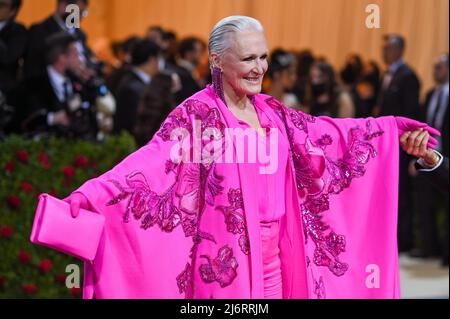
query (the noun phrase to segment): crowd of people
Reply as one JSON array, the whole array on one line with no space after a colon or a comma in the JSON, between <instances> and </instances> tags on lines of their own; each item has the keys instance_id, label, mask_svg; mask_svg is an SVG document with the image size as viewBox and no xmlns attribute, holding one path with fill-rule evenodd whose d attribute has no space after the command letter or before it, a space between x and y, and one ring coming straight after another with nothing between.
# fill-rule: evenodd
<instances>
[{"instance_id":1,"label":"crowd of people","mask_svg":"<svg viewBox=\"0 0 450 319\"><path fill-rule=\"evenodd\" d=\"M129 132L140 146L147 143L173 108L212 81L206 57L207 47L203 40L196 37L178 38L177 33L152 25L143 37L133 36L111 45L114 61L99 61L87 44L87 37L82 28L68 28L65 22L68 15L65 9L68 4L76 4L85 13L89 4L89 0L56 0L56 9L49 17L27 29L16 21L23 0L0 0L0 138L13 133L35 138L48 135L99 141L109 134L117 134L124 130ZM295 52L278 48L269 53L270 66L264 82L264 92L281 101L288 106L318 116L345 117L361 117L395 115L421 120L441 131L440 152L448 158L449 116L448 112L449 90L449 53L442 54L429 64L436 85L429 90L424 101L420 101L420 81L414 71L403 58L406 48L405 40L401 35L391 34L385 36L382 51L385 73L375 61L365 60L357 54L350 54L342 67L338 71L324 57L315 55L311 50ZM399 227L399 250L420 257L440 256L444 265L448 265L448 193L438 193L417 174L413 159L402 152L400 170ZM439 202L445 205L445 217L443 234L438 228L437 215ZM416 246L414 228L420 231L420 246ZM414 227L413 211L418 215L418 227Z\"/></svg>"}]
</instances>

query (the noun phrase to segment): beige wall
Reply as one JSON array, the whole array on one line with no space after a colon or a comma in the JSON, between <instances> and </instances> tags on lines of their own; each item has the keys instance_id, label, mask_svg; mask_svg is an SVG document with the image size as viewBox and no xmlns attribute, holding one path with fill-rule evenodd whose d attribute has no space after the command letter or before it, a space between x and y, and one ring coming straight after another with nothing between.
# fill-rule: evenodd
<instances>
[{"instance_id":1,"label":"beige wall","mask_svg":"<svg viewBox=\"0 0 450 319\"><path fill-rule=\"evenodd\" d=\"M249 15L260 19L265 27L270 47L281 46L290 49L310 48L317 54L326 56L335 66L340 67L348 53L357 52L368 58L381 62L381 45L382 35L389 32L395 32L404 35L407 41L406 59L417 71L422 81L424 90L432 86L431 67L433 59L442 52L448 52L449 40L449 0L443 0L90 0L89 16L83 23L83 27L88 33L91 45L98 49L106 47L110 40L122 39L131 34L143 34L149 25L159 25L176 31L180 36L189 35L198 35L206 40L210 29L220 18L234 14ZM24 0L24 6L18 18L28 25L45 17L52 11L56 0ZM365 6L371 3L379 4L381 11L381 29L369 29L365 27Z\"/></svg>"}]
</instances>

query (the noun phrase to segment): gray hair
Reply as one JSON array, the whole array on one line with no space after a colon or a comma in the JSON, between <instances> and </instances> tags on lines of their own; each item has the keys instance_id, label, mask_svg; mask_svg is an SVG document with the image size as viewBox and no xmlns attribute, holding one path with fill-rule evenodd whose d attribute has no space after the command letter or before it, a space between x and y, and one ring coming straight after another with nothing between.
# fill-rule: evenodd
<instances>
[{"instance_id":1,"label":"gray hair","mask_svg":"<svg viewBox=\"0 0 450 319\"><path fill-rule=\"evenodd\" d=\"M246 31L244 30L254 29L258 31L264 32L264 29L261 23L256 19L251 17L245 16L229 16L219 21L213 28L209 36L208 44L209 50L209 54L215 53L220 56L224 54L230 47L231 42L230 40L230 36L237 32Z\"/></svg>"}]
</instances>

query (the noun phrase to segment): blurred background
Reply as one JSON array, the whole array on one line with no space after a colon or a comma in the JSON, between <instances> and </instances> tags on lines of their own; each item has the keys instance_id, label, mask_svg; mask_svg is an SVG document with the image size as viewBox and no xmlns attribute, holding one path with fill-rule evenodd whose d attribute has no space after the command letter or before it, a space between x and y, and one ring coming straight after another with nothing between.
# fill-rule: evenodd
<instances>
[{"instance_id":1,"label":"blurred background","mask_svg":"<svg viewBox=\"0 0 450 319\"><path fill-rule=\"evenodd\" d=\"M264 91L291 107L311 114L338 117L361 117L390 115L405 116L426 122L443 132L438 150L448 158L449 0L185 0L0 0L0 298L80 298L80 289L65 287L67 263L81 264L74 259L28 243L38 193L45 192L63 198L84 181L107 170L137 148L147 143L173 108L210 82L207 42L209 31L221 18L231 15L247 15L259 19L264 27L270 50L270 66L264 82ZM431 185L426 175L417 170L416 160L402 153L400 170L399 227L398 231L403 298L449 298L448 270L448 190ZM366 23L369 16L378 13L365 11L373 3L379 8L379 28L369 28ZM65 10L71 4L80 9L80 29L66 22L74 18Z\"/></svg>"}]
</instances>

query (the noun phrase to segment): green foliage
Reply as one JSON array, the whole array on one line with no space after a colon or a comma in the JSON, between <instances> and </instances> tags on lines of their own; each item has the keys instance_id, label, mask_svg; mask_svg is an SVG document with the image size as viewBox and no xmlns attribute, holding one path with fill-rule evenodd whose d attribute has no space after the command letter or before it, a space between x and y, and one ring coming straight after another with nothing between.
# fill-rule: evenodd
<instances>
[{"instance_id":1,"label":"green foliage","mask_svg":"<svg viewBox=\"0 0 450 319\"><path fill-rule=\"evenodd\" d=\"M82 275L83 266L81 261L48 248L32 244L29 240L39 193L48 193L62 199L67 196L86 181L107 171L136 149L135 142L130 135L123 133L122 135L108 138L105 142L97 144L84 141L58 139L54 138L36 141L12 135L0 143L0 298L81 298L81 291L68 289L64 283L65 271L67 264L79 264Z\"/></svg>"}]
</instances>

